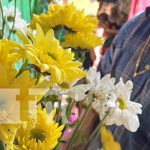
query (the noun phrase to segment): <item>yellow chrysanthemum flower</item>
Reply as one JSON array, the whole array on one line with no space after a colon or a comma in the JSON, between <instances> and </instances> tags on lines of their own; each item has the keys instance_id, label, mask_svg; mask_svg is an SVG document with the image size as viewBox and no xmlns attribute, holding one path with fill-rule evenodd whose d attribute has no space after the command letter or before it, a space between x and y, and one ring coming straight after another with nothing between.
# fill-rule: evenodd
<instances>
[{"instance_id":1,"label":"yellow chrysanthemum flower","mask_svg":"<svg viewBox=\"0 0 150 150\"><path fill-rule=\"evenodd\" d=\"M57 4L55 4L49 6L48 12L49 13L45 14L44 13L39 16L38 15L34 15L32 20L31 23L32 28L35 28L36 24L37 23L41 25L41 26L45 33L46 32L51 28L56 28L54 27L62 26L68 28L68 30L75 32L92 32L97 28L98 20L97 21L96 17L86 16L83 11L79 10L77 10L75 6L73 4L69 5L62 6Z\"/></svg>"},{"instance_id":2,"label":"yellow chrysanthemum flower","mask_svg":"<svg viewBox=\"0 0 150 150\"><path fill-rule=\"evenodd\" d=\"M0 82L0 104L1 102L0 108L0 118L1 118L0 122L4 123L3 120L7 123L5 120L8 115L9 119L13 121L18 122L18 115L20 112L20 119L23 120L27 118L28 114L29 105L29 101L35 101L35 103L41 99L48 89L49 88L42 89L40 87L42 86L38 85L35 86L35 80L31 78L28 71L25 72L19 76L20 77L15 78L17 71L14 66L17 60L16 56L11 54L10 51L16 48L20 48L23 47L15 42L7 40L0 40L0 48L1 46L0 53L0 75L1 73ZM30 96L28 91L32 88L40 88L41 89L40 93L41 94L40 96L38 91L33 94L35 95ZM8 112L5 116L2 112ZM18 109L19 105L18 103L20 103L20 110L19 107Z\"/></svg>"},{"instance_id":3,"label":"yellow chrysanthemum flower","mask_svg":"<svg viewBox=\"0 0 150 150\"><path fill-rule=\"evenodd\" d=\"M6 40L2 39L4 40L0 40L0 75L1 73L0 82L0 89L12 88L10 87L12 86L11 83L12 79L15 77L15 73L16 73L15 69L13 68L13 64L14 64L16 60L15 57L10 54L10 50L14 47L19 45L15 42ZM15 136L17 129L17 125L13 124L9 124L5 123L11 121L6 117L8 116L8 112L10 108L12 105L12 99L10 96L10 100L8 104L8 101L5 99L3 99L4 95L4 93L2 97L2 94L0 93L0 130L0 140L6 145L6 149L14 150L13 149L13 144ZM8 93L7 93L8 95L10 94ZM2 106L3 105L5 106Z\"/></svg>"},{"instance_id":4,"label":"yellow chrysanthemum flower","mask_svg":"<svg viewBox=\"0 0 150 150\"><path fill-rule=\"evenodd\" d=\"M103 43L102 39L98 37L94 36L96 35L92 33L88 33L78 32L76 34L72 33L73 34L68 34L64 36L65 42L62 42L61 45L66 48L74 48L87 49L91 49L99 45L102 45Z\"/></svg>"},{"instance_id":5,"label":"yellow chrysanthemum flower","mask_svg":"<svg viewBox=\"0 0 150 150\"><path fill-rule=\"evenodd\" d=\"M28 116L28 101L31 100L35 100L35 103L40 100L42 96L46 91L44 89L43 93L39 96L29 96L28 92L30 88L37 88L40 86L35 86L35 81L29 77L29 72L26 72L21 75L17 78L15 78L17 72L14 66L14 65L18 59L16 56L11 54L11 51L16 48L22 48L22 46L17 43L16 42L5 39L2 40L0 40L0 75L1 73L0 82L0 139L5 145L6 150L14 150L13 144L14 140L17 130L18 127L21 122L21 120L25 120ZM15 100L15 99L14 95L12 98L12 94L10 91L13 90L19 90L20 92L20 97L18 92L18 94L19 98ZM20 109L16 106L17 100L20 101ZM20 118L17 118L19 115L20 112ZM11 90L8 92L4 90L6 90Z\"/></svg>"},{"instance_id":6,"label":"yellow chrysanthemum flower","mask_svg":"<svg viewBox=\"0 0 150 150\"><path fill-rule=\"evenodd\" d=\"M63 128L64 128L64 125L59 126L57 122L56 124L53 120L54 117L56 112L56 108L55 110L54 108L47 118L46 109L44 109L42 110L40 106L39 106L37 110L37 120L34 120L30 118L29 119L18 131L17 135L18 145L17 147L21 149L19 150L28 150L26 149L35 150L51 150L55 148L58 143L58 139L61 137Z\"/></svg>"},{"instance_id":7,"label":"yellow chrysanthemum flower","mask_svg":"<svg viewBox=\"0 0 150 150\"><path fill-rule=\"evenodd\" d=\"M115 141L113 136L111 132L107 130L105 126L102 126L100 129L101 139L103 146L103 150L121 150L120 144Z\"/></svg>"},{"instance_id":8,"label":"yellow chrysanthemum flower","mask_svg":"<svg viewBox=\"0 0 150 150\"><path fill-rule=\"evenodd\" d=\"M0 64L4 64L2 65L8 64L6 65L10 64L11 65L16 62L17 58L10 54L10 51L15 47L20 47L22 46L17 43L16 42L5 39L1 39L3 40L0 40Z\"/></svg>"},{"instance_id":9,"label":"yellow chrysanthemum flower","mask_svg":"<svg viewBox=\"0 0 150 150\"><path fill-rule=\"evenodd\" d=\"M0 124L0 139L4 144L6 146L5 149L8 150L15 150L13 148L13 144L15 137L17 131L18 125L10 124Z\"/></svg>"},{"instance_id":10,"label":"yellow chrysanthemum flower","mask_svg":"<svg viewBox=\"0 0 150 150\"><path fill-rule=\"evenodd\" d=\"M30 31L29 34L31 39L30 41L24 33L18 34L18 36L22 41L24 43L24 47L20 49L16 49L13 53L20 56L20 57L27 58L31 61L31 63L38 67L41 72L44 73L48 73L50 76L50 84L59 83L60 83L64 81L70 82L74 80L76 78L80 78L85 76L85 72L83 72L79 67L83 64L80 62L74 61L74 53L72 53L70 49L68 49L64 50L63 48L59 46L59 41L55 39L53 30L49 30L44 36L44 34L41 27L37 24L37 33L35 37Z\"/></svg>"}]
</instances>

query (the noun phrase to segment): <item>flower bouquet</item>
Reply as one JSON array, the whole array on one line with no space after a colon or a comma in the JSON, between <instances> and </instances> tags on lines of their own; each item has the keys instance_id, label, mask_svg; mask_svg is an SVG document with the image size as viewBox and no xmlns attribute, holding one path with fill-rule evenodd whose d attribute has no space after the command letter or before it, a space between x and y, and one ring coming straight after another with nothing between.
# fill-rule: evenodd
<instances>
[{"instance_id":1,"label":"flower bouquet","mask_svg":"<svg viewBox=\"0 0 150 150\"><path fill-rule=\"evenodd\" d=\"M2 19L0 46L0 71L1 75L0 80L0 149L13 150L59 150L88 149L88 146L96 134L100 134L103 150L117 150L121 149L119 143L115 142L111 132L106 129L106 126L115 125L120 126L122 125L131 132L135 132L139 126L138 114L142 113L141 108L141 104L130 101L130 96L132 91L133 85L131 81L124 83L122 79L117 83L113 77L109 74L101 77L101 74L94 69L84 70L82 65L87 51L103 43L101 39L94 34L98 22L96 17L86 16L83 11L77 10L73 4L63 6L56 4L51 4L48 9L47 13L43 13L39 15L34 14L32 19L26 30L15 29L14 34L18 37L19 41L10 40L11 29L9 35L5 36L6 18L4 14L4 10L1 1L1 8ZM91 114L91 110L99 115L100 122L91 133L85 134L86 125ZM13 19L13 27L17 27L16 12Z\"/></svg>"}]
</instances>

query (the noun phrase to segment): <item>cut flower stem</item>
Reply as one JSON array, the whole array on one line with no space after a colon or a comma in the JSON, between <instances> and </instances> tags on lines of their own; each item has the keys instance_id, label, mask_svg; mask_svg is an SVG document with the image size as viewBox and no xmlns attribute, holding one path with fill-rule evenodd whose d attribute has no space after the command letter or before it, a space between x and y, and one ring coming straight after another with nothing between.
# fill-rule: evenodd
<instances>
[{"instance_id":1,"label":"cut flower stem","mask_svg":"<svg viewBox=\"0 0 150 150\"><path fill-rule=\"evenodd\" d=\"M87 109L86 110L86 111L83 116L81 120L78 125L74 131L72 136L67 147L67 150L72 150L73 144L77 137L78 133L82 127L86 118L87 115L91 108L92 103L90 103Z\"/></svg>"},{"instance_id":2,"label":"cut flower stem","mask_svg":"<svg viewBox=\"0 0 150 150\"><path fill-rule=\"evenodd\" d=\"M110 109L109 109L106 114L100 122L91 135L87 141L87 146L89 143L94 137L99 130L104 124L104 122L107 116L109 115Z\"/></svg>"}]
</instances>

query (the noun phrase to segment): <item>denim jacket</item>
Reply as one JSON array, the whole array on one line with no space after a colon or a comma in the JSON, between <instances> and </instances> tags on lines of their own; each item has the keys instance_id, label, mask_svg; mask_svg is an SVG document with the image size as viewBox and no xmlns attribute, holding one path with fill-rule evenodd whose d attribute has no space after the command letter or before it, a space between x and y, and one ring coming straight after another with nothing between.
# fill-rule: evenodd
<instances>
[{"instance_id":1,"label":"denim jacket","mask_svg":"<svg viewBox=\"0 0 150 150\"><path fill-rule=\"evenodd\" d=\"M142 115L139 115L140 125L138 132L134 133L128 131L123 127L111 127L114 134L116 140L121 144L122 150L150 150L150 71L148 71L143 74L139 75L135 78L133 76L135 69L136 62L141 50L143 45L150 34L150 16L146 16L146 11L134 17L123 26L114 40L109 51L105 54L98 68L102 75L109 73L111 73L113 77L115 77L118 83L120 77L122 77L125 83L128 80L132 80L134 86L133 91L131 96L131 100L137 102L141 103L143 106L142 111L143 111ZM139 65L138 71L143 70L145 65L150 65L150 43L145 49ZM90 150L96 150L96 148Z\"/></svg>"}]
</instances>

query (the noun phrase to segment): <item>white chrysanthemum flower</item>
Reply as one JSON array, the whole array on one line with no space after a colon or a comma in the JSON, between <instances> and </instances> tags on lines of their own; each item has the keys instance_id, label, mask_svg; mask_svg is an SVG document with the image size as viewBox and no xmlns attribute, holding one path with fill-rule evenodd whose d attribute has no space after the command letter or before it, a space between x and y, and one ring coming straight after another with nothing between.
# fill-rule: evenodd
<instances>
[{"instance_id":1,"label":"white chrysanthemum flower","mask_svg":"<svg viewBox=\"0 0 150 150\"><path fill-rule=\"evenodd\" d=\"M102 78L101 77L100 72L97 72L96 69L92 68L91 67L87 73L86 79L88 84L91 84L91 88L92 87L88 94L88 98L90 102L90 98L93 101L91 97L95 97L94 98L93 107L95 109L96 106L94 106L95 104L97 105L97 103L101 103L101 101L106 99L109 95L110 92L114 90L115 86L115 79L110 77L112 76L109 74L108 74Z\"/></svg>"},{"instance_id":2,"label":"white chrysanthemum flower","mask_svg":"<svg viewBox=\"0 0 150 150\"><path fill-rule=\"evenodd\" d=\"M77 101L81 101L85 99L87 95L86 92L90 90L91 89L91 85L89 84L80 84L76 85L76 83L79 81L77 80L75 81L70 84L67 85L70 87L66 88L60 87L60 86L56 84L51 87L51 89L50 89L48 94L54 94L58 96L62 95L66 95L73 99L73 100Z\"/></svg>"},{"instance_id":3,"label":"white chrysanthemum flower","mask_svg":"<svg viewBox=\"0 0 150 150\"><path fill-rule=\"evenodd\" d=\"M130 98L133 87L133 85L131 81L127 81L125 84L121 78L120 81L116 86L114 92L113 92L110 94L112 99L104 100L102 103L98 104L97 102L97 109L99 106L99 110L102 109L99 112L100 117L102 120L109 110L109 113L107 117L106 116L105 124L107 125L111 125L115 124L119 126L122 125L124 125L126 129L127 129L132 132L136 132L139 127L139 121L138 114L141 114L142 112L141 108L142 106L141 104L134 102L130 101Z\"/></svg>"},{"instance_id":4,"label":"white chrysanthemum flower","mask_svg":"<svg viewBox=\"0 0 150 150\"><path fill-rule=\"evenodd\" d=\"M96 72L96 70L92 68L90 68L87 73L86 78L87 84L80 84L76 85L78 81L77 79L76 81L72 83L70 87L71 87L67 92L68 95L72 98L77 101L81 101L85 99L86 97L87 99L87 96L91 94L92 96L93 92L93 89L96 85L97 83L100 79L100 73L98 72Z\"/></svg>"},{"instance_id":5,"label":"white chrysanthemum flower","mask_svg":"<svg viewBox=\"0 0 150 150\"><path fill-rule=\"evenodd\" d=\"M100 72L97 72L96 69L92 68L89 68L89 69L86 76L87 83L92 85L94 88L100 80L101 77Z\"/></svg>"},{"instance_id":6,"label":"white chrysanthemum flower","mask_svg":"<svg viewBox=\"0 0 150 150\"><path fill-rule=\"evenodd\" d=\"M11 6L8 8L4 6L3 8L4 12L4 16L8 18L8 19L12 19L9 17L12 17L13 19L15 11L15 7L13 6ZM17 7L16 9L16 18L20 18L21 16L21 14L19 10L18 9Z\"/></svg>"},{"instance_id":7,"label":"white chrysanthemum flower","mask_svg":"<svg viewBox=\"0 0 150 150\"><path fill-rule=\"evenodd\" d=\"M87 73L86 79L87 83L85 84L77 84L80 79L76 80L70 84L69 84L67 89L61 87L57 85L52 86L50 92L54 93L57 95L63 95L61 94L67 95L76 101L81 101L85 99L86 99L88 103L91 103L93 100L94 97L94 101L93 106L94 108L94 104L97 103L97 101L101 101L106 98L111 91L114 90L115 86L114 87L115 79L113 78L111 78L110 74L109 74L105 76L101 79L100 78L100 72L97 72L96 69L90 68Z\"/></svg>"},{"instance_id":8,"label":"white chrysanthemum flower","mask_svg":"<svg viewBox=\"0 0 150 150\"><path fill-rule=\"evenodd\" d=\"M94 88L94 96L98 98L99 98L104 95L106 97L107 96L108 98L108 94L112 92L114 90L115 86L115 79L110 77L112 76L109 74L106 75L102 78L98 81L100 82L97 82L96 86Z\"/></svg>"},{"instance_id":9,"label":"white chrysanthemum flower","mask_svg":"<svg viewBox=\"0 0 150 150\"><path fill-rule=\"evenodd\" d=\"M76 101L80 101L84 100L87 96L86 92L90 90L91 89L91 85L89 84L81 84L77 85L71 88L67 91L67 95Z\"/></svg>"},{"instance_id":10,"label":"white chrysanthemum flower","mask_svg":"<svg viewBox=\"0 0 150 150\"><path fill-rule=\"evenodd\" d=\"M110 77L112 76L109 74L108 74L102 78L101 77L100 72L97 72L96 69L92 68L91 67L87 73L86 79L88 84L91 84L92 88L91 91L94 95L94 97L100 97L100 96L113 90L115 86L114 87L115 79Z\"/></svg>"},{"instance_id":11,"label":"white chrysanthemum flower","mask_svg":"<svg viewBox=\"0 0 150 150\"><path fill-rule=\"evenodd\" d=\"M21 18L16 18L15 20L14 29L15 31L19 29L20 29L26 32L27 30L27 22Z\"/></svg>"},{"instance_id":12,"label":"white chrysanthemum flower","mask_svg":"<svg viewBox=\"0 0 150 150\"><path fill-rule=\"evenodd\" d=\"M18 8L16 8L15 21L13 31L15 31L19 29L20 30L28 31L27 30L27 22L21 18L21 13ZM4 17L9 26L9 29L11 29L13 25L14 18L15 8L16 7L12 6L8 8L7 7L3 7Z\"/></svg>"},{"instance_id":13,"label":"white chrysanthemum flower","mask_svg":"<svg viewBox=\"0 0 150 150\"><path fill-rule=\"evenodd\" d=\"M95 101L101 101L103 98L104 100L107 95L108 97L108 92L109 92L115 89L114 88L115 79L110 77L110 74L107 75L101 79L99 78L101 77L100 72L97 72L96 69L92 68L90 68L87 72L86 78L87 84L80 84L76 85L77 82L74 82L71 86L67 93L69 96L77 101L80 101L86 99L87 102L90 103L93 101L93 96Z\"/></svg>"}]
</instances>

